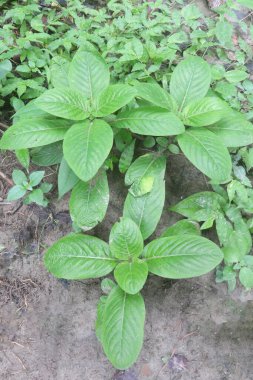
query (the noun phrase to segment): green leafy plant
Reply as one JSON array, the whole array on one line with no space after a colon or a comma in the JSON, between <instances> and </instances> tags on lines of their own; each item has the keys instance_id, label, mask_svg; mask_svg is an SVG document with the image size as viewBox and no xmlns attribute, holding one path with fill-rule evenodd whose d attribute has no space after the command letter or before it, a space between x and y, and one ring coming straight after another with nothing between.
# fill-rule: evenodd
<instances>
[{"instance_id":1,"label":"green leafy plant","mask_svg":"<svg viewBox=\"0 0 253 380\"><path fill-rule=\"evenodd\" d=\"M12 178L15 185L9 190L7 198L8 201L11 201L23 198L23 203L25 204L36 203L41 206L47 206L48 202L44 195L50 191L52 187L52 184L45 182L41 183L45 173L44 171L35 171L29 174L28 179L23 171L19 170L14 170L12 174Z\"/></svg>"},{"instance_id":2,"label":"green leafy plant","mask_svg":"<svg viewBox=\"0 0 253 380\"><path fill-rule=\"evenodd\" d=\"M45 264L48 270L58 278L73 279L82 279L102 277L113 271L116 282L107 296L102 296L99 302L96 326L96 333L103 347L105 353L111 362L116 368L125 369L129 367L136 361L142 346L144 333L145 311L144 301L140 292L146 281L149 272L162 277L174 279L194 277L207 273L219 264L223 258L221 250L212 242L193 233L184 235L172 234L168 237L162 237L154 240L143 248L143 236L137 224L129 218L124 217L113 226L110 235L109 244L95 237L78 234L72 234L61 239L48 249L45 255Z\"/></svg>"},{"instance_id":3,"label":"green leafy plant","mask_svg":"<svg viewBox=\"0 0 253 380\"><path fill-rule=\"evenodd\" d=\"M201 230L205 230L210 228L215 224L216 231L224 257L224 264L217 269L217 274L216 281L219 282L227 281L230 292L235 289L237 276L239 273L239 279L242 285L247 289L251 289L253 286L252 254L251 256L252 240L251 236L252 228L252 216L253 210L252 206L253 192L250 181L245 185L234 178L227 186L226 190L220 186L214 188L217 192L203 192L194 194L180 202L170 209L196 222L203 222L201 226ZM181 221L186 223L186 220Z\"/></svg>"}]
</instances>

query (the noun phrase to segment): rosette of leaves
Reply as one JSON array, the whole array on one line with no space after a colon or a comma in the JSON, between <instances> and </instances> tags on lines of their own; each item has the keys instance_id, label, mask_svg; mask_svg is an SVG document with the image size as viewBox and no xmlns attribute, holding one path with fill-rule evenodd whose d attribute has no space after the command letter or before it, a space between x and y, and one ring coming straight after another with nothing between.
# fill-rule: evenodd
<instances>
[{"instance_id":1,"label":"rosette of leaves","mask_svg":"<svg viewBox=\"0 0 253 380\"><path fill-rule=\"evenodd\" d=\"M47 268L52 274L59 278L72 279L83 279L103 277L113 271L117 285L111 281L106 282L108 295L102 296L98 304L96 327L96 333L108 358L117 369L125 369L131 366L137 359L142 347L144 335L145 311L145 306L143 298L140 292L146 282L149 272L165 278L176 279L188 278L203 275L216 267L223 258L223 254L217 245L205 238L199 236L199 231L193 223L186 231L178 226L169 228L170 232L168 236L157 238L144 247L143 236L138 224L128 217L124 216L119 222L114 225L110 233L109 244L95 237L81 234L72 234L61 239L47 250L44 261ZM141 222L147 225L151 221L147 219ZM125 207L129 207L126 202Z\"/></svg>"},{"instance_id":2,"label":"rosette of leaves","mask_svg":"<svg viewBox=\"0 0 253 380\"><path fill-rule=\"evenodd\" d=\"M137 83L135 87L137 91L137 97L147 102L145 106L141 105L133 110L126 110L117 115L114 125L118 128L127 128L134 133L149 136L176 136L174 139L178 144L185 156L201 171L211 179L212 183L226 183L231 179L232 163L228 148L244 146L253 143L253 125L241 114L232 110L224 101L219 98L210 90L211 78L211 71L209 65L201 58L192 56L185 59L177 65L172 74L169 87L170 94L156 83Z\"/></svg>"},{"instance_id":3,"label":"rosette of leaves","mask_svg":"<svg viewBox=\"0 0 253 380\"><path fill-rule=\"evenodd\" d=\"M63 195L75 186L70 202L71 216L75 223L84 230L90 229L104 218L109 198L109 193L106 175L103 171L97 173L103 165L109 154L113 145L113 131L109 121L109 116L128 103L134 98L136 91L133 87L123 84L110 84L110 73L105 61L96 53L88 51L78 51L70 63L65 62L60 73L53 81L54 87L46 91L34 101L22 108L14 117L14 124L4 134L0 143L0 149L22 150L32 148L31 156L34 163L50 165L60 163L58 183L59 187L59 196Z\"/></svg>"}]
</instances>

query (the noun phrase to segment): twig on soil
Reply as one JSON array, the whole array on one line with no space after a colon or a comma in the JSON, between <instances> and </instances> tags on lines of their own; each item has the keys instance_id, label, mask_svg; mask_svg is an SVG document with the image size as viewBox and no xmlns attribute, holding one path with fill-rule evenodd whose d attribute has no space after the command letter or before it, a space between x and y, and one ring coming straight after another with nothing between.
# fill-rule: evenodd
<instances>
[{"instance_id":1,"label":"twig on soil","mask_svg":"<svg viewBox=\"0 0 253 380\"><path fill-rule=\"evenodd\" d=\"M13 186L13 181L9 178L1 171L0 172L0 177L4 179L10 186Z\"/></svg>"},{"instance_id":2,"label":"twig on soil","mask_svg":"<svg viewBox=\"0 0 253 380\"><path fill-rule=\"evenodd\" d=\"M0 127L4 129L8 129L8 126L5 124L1 122L0 123Z\"/></svg>"},{"instance_id":3,"label":"twig on soil","mask_svg":"<svg viewBox=\"0 0 253 380\"><path fill-rule=\"evenodd\" d=\"M17 355L12 351L11 350L12 353L17 359L22 366L25 371L27 371L27 369L24 364L22 360L20 359L18 355Z\"/></svg>"}]
</instances>

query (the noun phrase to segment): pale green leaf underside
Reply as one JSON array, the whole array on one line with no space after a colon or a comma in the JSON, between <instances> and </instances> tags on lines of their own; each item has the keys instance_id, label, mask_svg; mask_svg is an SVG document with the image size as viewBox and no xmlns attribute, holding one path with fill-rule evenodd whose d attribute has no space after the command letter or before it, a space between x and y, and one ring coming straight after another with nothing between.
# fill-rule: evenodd
<instances>
[{"instance_id":1,"label":"pale green leaf underside","mask_svg":"<svg viewBox=\"0 0 253 380\"><path fill-rule=\"evenodd\" d=\"M90 230L103 220L105 216L109 201L109 190L107 178L106 173L102 172L97 175L94 179L89 182L85 182L79 181L73 189L71 193L70 201L69 205L71 217L74 223L78 226L84 231Z\"/></svg>"},{"instance_id":2,"label":"pale green leaf underside","mask_svg":"<svg viewBox=\"0 0 253 380\"><path fill-rule=\"evenodd\" d=\"M182 111L185 106L194 101L202 99L206 95L211 83L211 71L209 66L203 59L199 57L195 57L191 56L179 63L173 72L170 83L170 92L173 97L176 101L179 107L179 110Z\"/></svg>"},{"instance_id":3,"label":"pale green leaf underside","mask_svg":"<svg viewBox=\"0 0 253 380\"><path fill-rule=\"evenodd\" d=\"M143 299L140 294L131 295L126 293L118 287L116 287L111 292L106 302L103 317L103 322L102 343L105 353L115 368L123 370L130 367L137 359L142 346L144 333L145 311L145 307Z\"/></svg>"},{"instance_id":4,"label":"pale green leaf underside","mask_svg":"<svg viewBox=\"0 0 253 380\"><path fill-rule=\"evenodd\" d=\"M63 147L64 156L68 164L78 177L85 182L91 179L97 172L107 157L112 147L113 141L113 133L111 128L107 123L102 120L96 120L92 121L87 121L73 125L65 136Z\"/></svg>"},{"instance_id":5,"label":"pale green leaf underside","mask_svg":"<svg viewBox=\"0 0 253 380\"><path fill-rule=\"evenodd\" d=\"M220 139L225 146L230 147L238 147L248 145L253 143L253 124L245 119L243 115L237 112L231 112L230 114L223 118L214 125L209 127L209 130L216 134Z\"/></svg>"},{"instance_id":6,"label":"pale green leaf underside","mask_svg":"<svg viewBox=\"0 0 253 380\"><path fill-rule=\"evenodd\" d=\"M40 97L36 100L35 105L41 109L55 116L72 120L82 120L86 119L89 115L87 101L83 95L77 91L72 89L66 88L59 88L45 91Z\"/></svg>"},{"instance_id":7,"label":"pale green leaf underside","mask_svg":"<svg viewBox=\"0 0 253 380\"><path fill-rule=\"evenodd\" d=\"M232 165L231 159L228 151L219 138L213 133L206 129L201 128L195 129L192 128L187 130L184 134L178 136L178 142L180 147L187 158L201 171L215 182L218 183L222 183L228 181L231 175Z\"/></svg>"},{"instance_id":8,"label":"pale green leaf underside","mask_svg":"<svg viewBox=\"0 0 253 380\"><path fill-rule=\"evenodd\" d=\"M70 87L80 92L85 98L92 99L97 98L104 89L108 87L110 79L110 75L109 70L106 64L102 58L98 55L94 53L86 51L78 51L75 55L71 63L70 64L68 78Z\"/></svg>"},{"instance_id":9,"label":"pale green leaf underside","mask_svg":"<svg viewBox=\"0 0 253 380\"><path fill-rule=\"evenodd\" d=\"M97 238L92 236L77 234L71 234L59 240L48 249L44 257L44 262L46 267L55 277L67 279L79 279L96 278L104 276L111 272L113 270L117 263L114 258L111 258L108 244Z\"/></svg>"},{"instance_id":10,"label":"pale green leaf underside","mask_svg":"<svg viewBox=\"0 0 253 380\"><path fill-rule=\"evenodd\" d=\"M110 249L113 255L114 256L120 259L127 259L131 257L138 257L142 253L143 247L143 239L139 228L134 221L126 217L122 217L120 221L114 225L111 231L109 239L109 243Z\"/></svg>"},{"instance_id":11,"label":"pale green leaf underside","mask_svg":"<svg viewBox=\"0 0 253 380\"><path fill-rule=\"evenodd\" d=\"M142 107L126 111L119 114L117 118L112 124L118 128L123 128L130 129L132 132L143 135L160 136L176 135L184 132L184 126L182 122L174 113L166 111L165 109L153 106L149 107Z\"/></svg>"},{"instance_id":12,"label":"pale green leaf underside","mask_svg":"<svg viewBox=\"0 0 253 380\"><path fill-rule=\"evenodd\" d=\"M141 231L143 238L146 239L154 232L159 221L161 216L164 205L165 197L165 182L161 179L155 181L153 188L150 193L144 195L140 197L134 197L132 194L128 193L124 206L123 216L132 219L139 227Z\"/></svg>"},{"instance_id":13,"label":"pale green leaf underside","mask_svg":"<svg viewBox=\"0 0 253 380\"><path fill-rule=\"evenodd\" d=\"M114 276L119 286L127 293L131 294L135 294L139 292L143 287L146 281L148 274L148 266L146 262L139 260L134 262L124 262L117 265L114 271Z\"/></svg>"},{"instance_id":14,"label":"pale green leaf underside","mask_svg":"<svg viewBox=\"0 0 253 380\"><path fill-rule=\"evenodd\" d=\"M145 248L143 255L148 265L149 271L162 277L176 279L189 278L205 274L214 269L223 259L223 254L219 247L208 239L202 237L190 235L186 235L184 236L174 236L157 239L148 244Z\"/></svg>"},{"instance_id":15,"label":"pale green leaf underside","mask_svg":"<svg viewBox=\"0 0 253 380\"><path fill-rule=\"evenodd\" d=\"M20 149L36 147L47 145L54 142L58 141L63 140L65 134L69 128L68 122L61 120L34 119L29 121L21 121L9 128L8 129L3 136L0 142L0 149Z\"/></svg>"}]
</instances>

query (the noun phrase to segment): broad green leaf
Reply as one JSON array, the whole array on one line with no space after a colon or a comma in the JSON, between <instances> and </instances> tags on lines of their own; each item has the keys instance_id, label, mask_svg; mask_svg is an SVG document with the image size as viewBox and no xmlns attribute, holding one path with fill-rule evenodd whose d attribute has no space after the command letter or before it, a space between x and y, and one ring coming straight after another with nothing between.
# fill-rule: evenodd
<instances>
[{"instance_id":1,"label":"broad green leaf","mask_svg":"<svg viewBox=\"0 0 253 380\"><path fill-rule=\"evenodd\" d=\"M54 57L53 57L50 63L50 79L52 84L54 88L65 88L69 86L68 79L68 73L70 62L66 59L61 56L56 56Z\"/></svg>"},{"instance_id":2,"label":"broad green leaf","mask_svg":"<svg viewBox=\"0 0 253 380\"><path fill-rule=\"evenodd\" d=\"M13 119L13 123L15 124L21 121L27 122L27 120L32 121L30 120L37 119L41 120L42 119L55 120L55 117L39 108L35 105L36 100L34 100L22 107L14 114Z\"/></svg>"},{"instance_id":3,"label":"broad green leaf","mask_svg":"<svg viewBox=\"0 0 253 380\"><path fill-rule=\"evenodd\" d=\"M246 79L249 75L247 72L240 70L230 70L225 73L225 78L231 83L237 83Z\"/></svg>"},{"instance_id":4,"label":"broad green leaf","mask_svg":"<svg viewBox=\"0 0 253 380\"><path fill-rule=\"evenodd\" d=\"M125 173L129 167L132 161L134 154L135 143L135 139L131 141L131 143L126 146L122 152L119 162L119 170L121 173Z\"/></svg>"},{"instance_id":5,"label":"broad green leaf","mask_svg":"<svg viewBox=\"0 0 253 380\"><path fill-rule=\"evenodd\" d=\"M187 130L184 134L178 136L178 142L180 147L187 158L201 171L210 178L211 178L214 183L223 183L228 181L231 176L232 165L231 158L227 149L222 143L222 141L213 133L206 129L201 128L195 129L192 128Z\"/></svg>"},{"instance_id":6,"label":"broad green leaf","mask_svg":"<svg viewBox=\"0 0 253 380\"><path fill-rule=\"evenodd\" d=\"M253 288L253 270L249 268L245 267L244 267L240 270L239 275L239 279L242 285L248 290Z\"/></svg>"},{"instance_id":7,"label":"broad green leaf","mask_svg":"<svg viewBox=\"0 0 253 380\"><path fill-rule=\"evenodd\" d=\"M232 112L224 117L214 125L209 127L209 130L216 134L225 146L230 147L238 147L248 145L253 143L253 124L247 120L241 113L237 112Z\"/></svg>"},{"instance_id":8,"label":"broad green leaf","mask_svg":"<svg viewBox=\"0 0 253 380\"><path fill-rule=\"evenodd\" d=\"M112 255L119 259L127 260L132 257L139 257L143 250L143 239L140 230L134 221L126 217L122 217L120 221L115 224L112 228L109 239L109 245Z\"/></svg>"},{"instance_id":9,"label":"broad green leaf","mask_svg":"<svg viewBox=\"0 0 253 380\"><path fill-rule=\"evenodd\" d=\"M227 104L220 99L216 97L208 97L191 103L183 109L184 124L195 127L200 127L210 125L220 120L223 116L227 114L229 109Z\"/></svg>"},{"instance_id":10,"label":"broad green leaf","mask_svg":"<svg viewBox=\"0 0 253 380\"><path fill-rule=\"evenodd\" d=\"M206 95L211 83L211 71L209 65L201 58L196 56L194 57L192 56L187 58L178 64L174 70L171 77L170 86L170 92L173 97L176 101L178 105L180 111L182 111L185 106L194 101L201 100Z\"/></svg>"},{"instance_id":11,"label":"broad green leaf","mask_svg":"<svg viewBox=\"0 0 253 380\"><path fill-rule=\"evenodd\" d=\"M5 78L6 75L10 72L11 72L12 68L12 64L10 60L2 60L4 61L0 62L0 80L4 78Z\"/></svg>"},{"instance_id":12,"label":"broad green leaf","mask_svg":"<svg viewBox=\"0 0 253 380\"><path fill-rule=\"evenodd\" d=\"M253 5L252 0L237 0L237 4L238 3L250 9L253 9Z\"/></svg>"},{"instance_id":13,"label":"broad green leaf","mask_svg":"<svg viewBox=\"0 0 253 380\"><path fill-rule=\"evenodd\" d=\"M31 150L31 158L33 163L39 166L50 166L58 164L61 162L63 154L62 147L62 142L54 142L56 143L49 144L41 147L35 148Z\"/></svg>"},{"instance_id":14,"label":"broad green leaf","mask_svg":"<svg viewBox=\"0 0 253 380\"><path fill-rule=\"evenodd\" d=\"M216 37L217 37L221 45L227 48L232 48L233 46L232 40L233 32L233 28L232 24L229 21L221 20L216 23L215 30Z\"/></svg>"},{"instance_id":15,"label":"broad green leaf","mask_svg":"<svg viewBox=\"0 0 253 380\"><path fill-rule=\"evenodd\" d=\"M154 232L159 221L163 210L165 198L165 182L161 179L155 181L153 188L150 193L144 195L140 197L135 197L131 194L129 192L125 200L124 207L123 216L132 219L139 227L141 231L143 238L146 239Z\"/></svg>"},{"instance_id":16,"label":"broad green leaf","mask_svg":"<svg viewBox=\"0 0 253 380\"><path fill-rule=\"evenodd\" d=\"M228 244L230 235L233 231L233 228L231 224L225 217L223 214L224 213L219 213L215 220L216 226L216 231L219 239L220 245L224 245L223 246Z\"/></svg>"},{"instance_id":17,"label":"broad green leaf","mask_svg":"<svg viewBox=\"0 0 253 380\"><path fill-rule=\"evenodd\" d=\"M168 110L173 110L175 107L175 105L172 98L169 93L157 84L155 83L138 83L134 85L137 92L137 97L139 97L159 107L164 108Z\"/></svg>"},{"instance_id":18,"label":"broad green leaf","mask_svg":"<svg viewBox=\"0 0 253 380\"><path fill-rule=\"evenodd\" d=\"M30 185L33 187L38 185L41 181L43 178L45 174L45 171L34 171L36 172L32 172L29 176L30 181Z\"/></svg>"},{"instance_id":19,"label":"broad green leaf","mask_svg":"<svg viewBox=\"0 0 253 380\"><path fill-rule=\"evenodd\" d=\"M62 158L58 174L58 190L59 198L60 198L68 192L76 185L79 180L79 179L68 165L65 159L63 158Z\"/></svg>"},{"instance_id":20,"label":"broad green leaf","mask_svg":"<svg viewBox=\"0 0 253 380\"><path fill-rule=\"evenodd\" d=\"M174 279L189 278L205 274L214 269L223 259L223 255L218 246L208 239L199 236L189 235L183 236L174 236L156 239L147 245L144 250L143 255L148 265L149 271L159 276Z\"/></svg>"},{"instance_id":21,"label":"broad green leaf","mask_svg":"<svg viewBox=\"0 0 253 380\"><path fill-rule=\"evenodd\" d=\"M186 217L200 222L205 221L211 216L215 214L223 208L226 204L225 199L220 195L214 192L205 191L205 192L196 193L179 202L179 203L174 206L170 208L170 210L178 213Z\"/></svg>"},{"instance_id":22,"label":"broad green leaf","mask_svg":"<svg viewBox=\"0 0 253 380\"><path fill-rule=\"evenodd\" d=\"M160 136L176 135L184 132L184 126L180 119L173 113L165 110L165 109L153 106L148 107L143 107L137 108L122 112L118 115L116 120L113 121L113 125L118 128L123 128L130 129L132 132L143 135Z\"/></svg>"},{"instance_id":23,"label":"broad green leaf","mask_svg":"<svg viewBox=\"0 0 253 380\"><path fill-rule=\"evenodd\" d=\"M148 266L146 262L139 260L132 262L124 262L117 265L114 271L114 276L118 284L121 288L123 290L127 293L131 294L135 294L139 292L143 287L146 281L148 274Z\"/></svg>"},{"instance_id":24,"label":"broad green leaf","mask_svg":"<svg viewBox=\"0 0 253 380\"><path fill-rule=\"evenodd\" d=\"M77 234L71 234L59 240L49 248L45 254L44 259L45 266L55 277L69 279L79 279L96 278L104 276L111 272L113 270L117 263L114 258L111 257L108 244L97 238L92 236Z\"/></svg>"},{"instance_id":25,"label":"broad green leaf","mask_svg":"<svg viewBox=\"0 0 253 380\"><path fill-rule=\"evenodd\" d=\"M29 151L28 149L18 149L20 150L16 150L15 153L18 160L23 167L28 170L30 162L30 158Z\"/></svg>"},{"instance_id":26,"label":"broad green leaf","mask_svg":"<svg viewBox=\"0 0 253 380\"><path fill-rule=\"evenodd\" d=\"M71 127L65 136L63 146L64 156L69 166L79 178L85 182L91 179L97 172L109 154L113 144L113 133L111 128L107 123L102 120L95 120L76 124Z\"/></svg>"},{"instance_id":27,"label":"broad green leaf","mask_svg":"<svg viewBox=\"0 0 253 380\"><path fill-rule=\"evenodd\" d=\"M13 182L17 185L22 185L24 181L28 181L27 180L25 173L20 170L14 169L12 175Z\"/></svg>"},{"instance_id":28,"label":"broad green leaf","mask_svg":"<svg viewBox=\"0 0 253 380\"><path fill-rule=\"evenodd\" d=\"M107 173L103 172L99 174L89 182L85 182L79 181L72 190L69 205L70 213L72 221L79 227L84 231L90 230L103 220L105 216L109 201L109 190L107 178L106 174Z\"/></svg>"},{"instance_id":29,"label":"broad green leaf","mask_svg":"<svg viewBox=\"0 0 253 380\"><path fill-rule=\"evenodd\" d=\"M252 241L251 236L246 223L245 223L242 218L234 223L234 230L229 234L227 242L222 250L224 254L224 260L229 263L234 263L238 262L243 259L243 257L249 253L251 249L252 245Z\"/></svg>"},{"instance_id":30,"label":"broad green leaf","mask_svg":"<svg viewBox=\"0 0 253 380\"><path fill-rule=\"evenodd\" d=\"M117 286L110 294L107 299L103 315L103 324L102 343L105 353L115 368L123 370L130 367L137 359L143 344L145 313L145 305L142 296L139 294L131 295L126 293Z\"/></svg>"},{"instance_id":31,"label":"broad green leaf","mask_svg":"<svg viewBox=\"0 0 253 380\"><path fill-rule=\"evenodd\" d=\"M151 191L152 190L155 178L164 178L165 171L166 167L166 158L163 156L159 156L155 154L150 153L139 157L134 161L127 171L125 178L125 184L132 187L129 190L133 196L141 196Z\"/></svg>"},{"instance_id":32,"label":"broad green leaf","mask_svg":"<svg viewBox=\"0 0 253 380\"><path fill-rule=\"evenodd\" d=\"M190 220L180 220L171 226L166 229L162 234L161 237L168 237L178 235L191 234L199 236L200 234L200 228L198 224L198 223L195 222Z\"/></svg>"},{"instance_id":33,"label":"broad green leaf","mask_svg":"<svg viewBox=\"0 0 253 380\"><path fill-rule=\"evenodd\" d=\"M27 199L27 204L33 203L33 202L39 205L43 206L47 205L44 203L43 194L43 193L41 189L36 189L32 191L31 191L28 196Z\"/></svg>"},{"instance_id":34,"label":"broad green leaf","mask_svg":"<svg viewBox=\"0 0 253 380\"><path fill-rule=\"evenodd\" d=\"M93 99L98 97L104 89L108 87L110 79L110 75L109 70L104 60L97 54L87 51L80 51L75 54L73 59L70 64L68 78L70 87L80 92L86 98Z\"/></svg>"},{"instance_id":35,"label":"broad green leaf","mask_svg":"<svg viewBox=\"0 0 253 380\"><path fill-rule=\"evenodd\" d=\"M41 109L55 116L67 119L76 120L82 120L86 119L89 115L88 105L86 100L82 94L72 89L66 88L58 88L45 91L40 97L36 100L35 105Z\"/></svg>"},{"instance_id":36,"label":"broad green leaf","mask_svg":"<svg viewBox=\"0 0 253 380\"><path fill-rule=\"evenodd\" d=\"M21 198L25 195L26 191L22 186L18 185L16 185L9 190L7 198L7 201L11 201L16 200Z\"/></svg>"},{"instance_id":37,"label":"broad green leaf","mask_svg":"<svg viewBox=\"0 0 253 380\"><path fill-rule=\"evenodd\" d=\"M121 84L115 84L108 87L101 93L99 97L94 112L92 109L92 114L96 117L101 117L109 115L113 113L121 108L130 102L134 97L136 93L135 89L129 85Z\"/></svg>"},{"instance_id":38,"label":"broad green leaf","mask_svg":"<svg viewBox=\"0 0 253 380\"><path fill-rule=\"evenodd\" d=\"M68 123L66 121L57 119L53 120L39 119L33 119L28 122L26 121L19 122L10 127L4 134L0 142L0 149L8 149L13 150L29 148L47 145L54 142L62 140L69 127Z\"/></svg>"}]
</instances>

